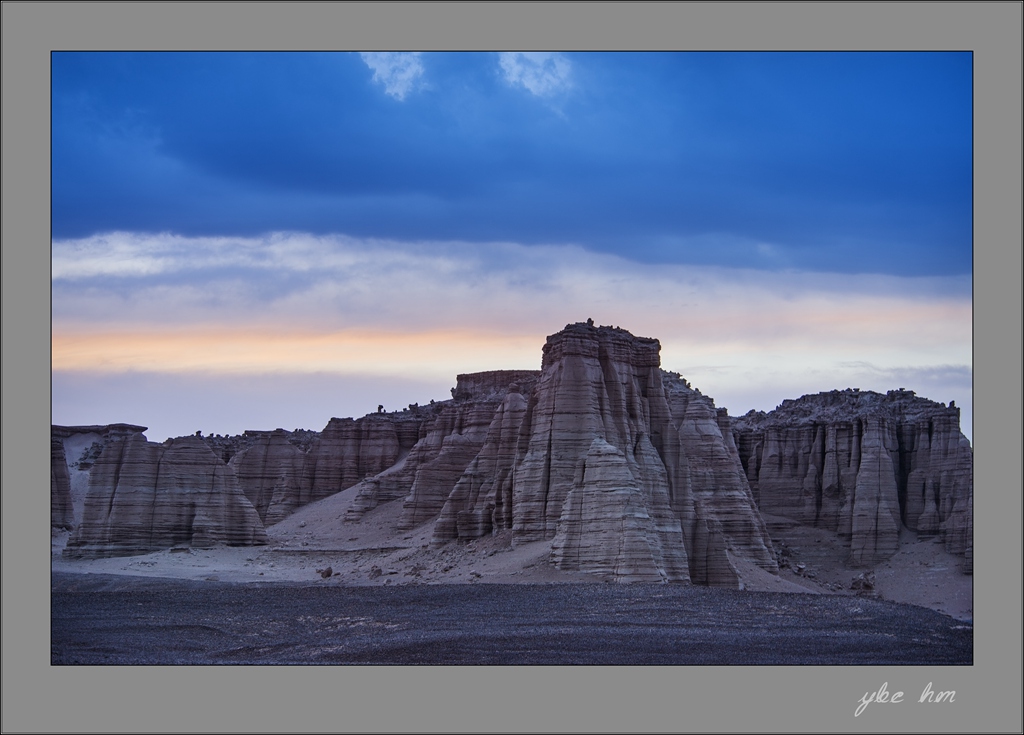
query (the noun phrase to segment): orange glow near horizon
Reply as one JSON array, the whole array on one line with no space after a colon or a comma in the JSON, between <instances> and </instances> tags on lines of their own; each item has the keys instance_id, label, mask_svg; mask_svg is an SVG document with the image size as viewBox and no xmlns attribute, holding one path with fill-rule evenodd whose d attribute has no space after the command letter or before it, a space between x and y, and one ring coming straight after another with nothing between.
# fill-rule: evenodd
<instances>
[{"instance_id":1,"label":"orange glow near horizon","mask_svg":"<svg viewBox=\"0 0 1024 735\"><path fill-rule=\"evenodd\" d=\"M52 329L52 369L57 370L240 373L365 373L386 375L450 377L457 373L496 369L539 369L546 327L520 323L517 329L450 328L406 332L362 329L327 331L299 331L289 327L245 325L83 327L64 324ZM971 303L943 302L831 303L821 298L801 302L776 304L763 309L740 310L729 304L717 312L685 315L636 313L634 334L661 338L664 353L674 355L671 364L663 359L663 368L680 369L677 358L686 355L685 362L725 359L748 362L783 356L782 362L823 364L831 360L870 359L890 364L961 364L970 363Z\"/></svg>"},{"instance_id":2,"label":"orange glow near horizon","mask_svg":"<svg viewBox=\"0 0 1024 735\"><path fill-rule=\"evenodd\" d=\"M355 331L328 333L275 332L258 330L177 328L164 330L124 330L84 333L54 330L52 337L52 370L193 372L232 373L306 372L375 373L398 375L428 374L450 376L454 365L459 372L507 367L539 368L540 354L537 338L453 331L436 331L402 334Z\"/></svg>"}]
</instances>

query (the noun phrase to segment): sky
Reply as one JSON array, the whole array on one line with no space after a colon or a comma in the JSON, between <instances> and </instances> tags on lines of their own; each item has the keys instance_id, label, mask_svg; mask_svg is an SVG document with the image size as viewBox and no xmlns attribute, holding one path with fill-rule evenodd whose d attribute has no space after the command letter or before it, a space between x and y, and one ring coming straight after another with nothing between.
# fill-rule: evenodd
<instances>
[{"instance_id":1,"label":"sky","mask_svg":"<svg viewBox=\"0 0 1024 735\"><path fill-rule=\"evenodd\" d=\"M967 436L972 423L972 60L970 52L547 53L173 53L52 53L52 421L59 424L132 423L148 426L151 441L194 432L234 434L247 429L322 428L329 419L447 398L459 372L539 367L544 337L587 317L662 341L662 367L681 373L733 415L774 408L785 399L834 388L909 389L938 402L956 401Z\"/></svg>"}]
</instances>

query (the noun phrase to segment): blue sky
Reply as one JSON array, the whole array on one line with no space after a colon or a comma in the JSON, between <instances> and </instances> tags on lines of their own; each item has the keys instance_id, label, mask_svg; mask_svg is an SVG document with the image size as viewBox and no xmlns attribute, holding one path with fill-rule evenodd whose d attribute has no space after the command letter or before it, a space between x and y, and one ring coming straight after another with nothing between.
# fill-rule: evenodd
<instances>
[{"instance_id":1,"label":"blue sky","mask_svg":"<svg viewBox=\"0 0 1024 735\"><path fill-rule=\"evenodd\" d=\"M209 398L274 378L285 418L257 414L244 420L288 427L287 417L320 429L330 415L360 415L393 395L392 405L445 397L456 372L536 366L543 338L569 322L595 318L663 341L663 365L686 375L734 415L818 389L906 387L939 401L970 407L972 204L972 60L969 53L54 53L52 56L52 238L53 238L54 422L130 421L156 427L156 415L181 410L191 380L196 418L207 431L237 431L242 401L226 405ZM297 414L294 403L308 404L311 374L352 398ZM160 384L179 397L176 409L142 399Z\"/></svg>"}]
</instances>

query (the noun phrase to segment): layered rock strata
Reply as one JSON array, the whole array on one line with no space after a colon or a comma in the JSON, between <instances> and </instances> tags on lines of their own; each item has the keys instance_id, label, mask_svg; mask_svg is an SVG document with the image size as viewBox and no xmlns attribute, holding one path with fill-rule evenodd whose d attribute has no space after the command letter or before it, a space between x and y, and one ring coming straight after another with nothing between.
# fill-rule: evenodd
<instances>
[{"instance_id":1,"label":"layered rock strata","mask_svg":"<svg viewBox=\"0 0 1024 735\"><path fill-rule=\"evenodd\" d=\"M885 560L897 551L901 526L918 532L919 536L941 536L949 552L972 557L973 519L973 453L969 442L959 430L959 409L915 396L914 391L896 390L884 394L847 388L786 401L772 413L751 412L733 421L732 429L748 479L756 495L761 511L832 531L850 543L849 564L866 567Z\"/></svg>"},{"instance_id":2,"label":"layered rock strata","mask_svg":"<svg viewBox=\"0 0 1024 735\"><path fill-rule=\"evenodd\" d=\"M436 517L458 481L482 448L491 421L499 404L497 400L460 400L444 409L431 426L425 437L415 446L410 468L415 467L399 524L399 530L408 530Z\"/></svg>"},{"instance_id":3,"label":"layered rock strata","mask_svg":"<svg viewBox=\"0 0 1024 735\"><path fill-rule=\"evenodd\" d=\"M148 442L141 433L128 437L118 437L107 444L92 468L82 522L69 540L63 554L72 557L133 555L179 546L206 547L217 545L254 545L266 543L266 535L258 515L239 487L234 473L197 437L185 437L158 444Z\"/></svg>"},{"instance_id":4,"label":"layered rock strata","mask_svg":"<svg viewBox=\"0 0 1024 735\"><path fill-rule=\"evenodd\" d=\"M528 404L521 432L520 452L513 489L513 539L522 542L553 538L567 496L574 483L578 463L588 452L597 437L623 452L632 476L658 484L660 479L651 476L666 471L650 441L650 413L647 398L651 385L660 382L659 355L660 346L657 340L636 338L623 330L575 324L548 338L543 351L541 379Z\"/></svg>"},{"instance_id":5,"label":"layered rock strata","mask_svg":"<svg viewBox=\"0 0 1024 735\"><path fill-rule=\"evenodd\" d=\"M287 431L279 428L272 431L264 430L246 430L240 435L201 434L197 433L212 450L227 464L235 455L261 442L265 442L275 433L283 433L288 442L305 454L320 436L320 432L301 429Z\"/></svg>"},{"instance_id":6,"label":"layered rock strata","mask_svg":"<svg viewBox=\"0 0 1024 735\"><path fill-rule=\"evenodd\" d=\"M228 466L234 473L239 486L256 511L264 527L281 520L297 508L303 495L302 488L303 473L307 455L289 441L288 432L279 429L257 439L253 445L231 457Z\"/></svg>"},{"instance_id":7,"label":"layered rock strata","mask_svg":"<svg viewBox=\"0 0 1024 735\"><path fill-rule=\"evenodd\" d=\"M938 535L971 569L973 528L972 451L959 429L959 411L900 390L885 395L840 390L787 402L770 414L752 413L735 420L678 375L660 369L660 342L615 328L577 322L547 339L540 371L493 371L459 375L451 399L357 419L331 419L322 432L249 432L237 437L186 437L152 445L139 433L144 427L54 427L51 456L51 523L64 529L80 518L65 554L94 556L141 553L171 546L266 543L264 530L304 505L353 487L358 489L344 519L355 523L379 503L403 501L395 533L433 522L433 546L510 530L513 544L548 542L553 566L617 581L658 581L737 586L739 560L776 573L775 555L761 512L834 531L848 541L851 565L872 565L894 553L903 525L923 535ZM80 512L74 488L88 479L89 491ZM68 485L74 511L69 522Z\"/></svg>"},{"instance_id":8,"label":"layered rock strata","mask_svg":"<svg viewBox=\"0 0 1024 735\"><path fill-rule=\"evenodd\" d=\"M408 453L420 438L423 425L434 413L425 410L412 413L371 414L357 420L332 418L308 452L303 474L302 493L296 500L294 508L318 500L353 486L368 477L374 476L393 466Z\"/></svg>"},{"instance_id":9,"label":"layered rock strata","mask_svg":"<svg viewBox=\"0 0 1024 735\"><path fill-rule=\"evenodd\" d=\"M418 438L406 454L391 469L365 481L345 519L350 521L359 520L365 512L380 503L400 498L404 499L400 530L407 530L436 517L457 483L483 446L490 425L510 386L522 384L532 388L539 376L538 371L489 371L458 375L456 387L452 389L453 399L414 409L421 414L428 409L428 416L418 424Z\"/></svg>"},{"instance_id":10,"label":"layered rock strata","mask_svg":"<svg viewBox=\"0 0 1024 735\"><path fill-rule=\"evenodd\" d=\"M568 571L586 571L622 582L687 582L690 578L680 524L669 507L667 493L645 492L641 479L635 476L624 453L601 438L595 438L586 456L579 461L573 485L566 498L552 544L551 561L556 567Z\"/></svg>"},{"instance_id":11,"label":"layered rock strata","mask_svg":"<svg viewBox=\"0 0 1024 735\"><path fill-rule=\"evenodd\" d=\"M511 385L517 386L517 391L531 391L539 379L541 372L534 370L497 370L457 375L457 386L452 389L452 398L457 401L476 400L501 400L508 392Z\"/></svg>"},{"instance_id":12,"label":"layered rock strata","mask_svg":"<svg viewBox=\"0 0 1024 735\"><path fill-rule=\"evenodd\" d=\"M481 537L491 533L512 528L513 515L512 511L513 475L521 426L526 412L527 400L519 383L515 382L508 386L508 392L494 414L481 449L462 475L445 501L433 530L432 545L436 547L456 538L469 539Z\"/></svg>"},{"instance_id":13,"label":"layered rock strata","mask_svg":"<svg viewBox=\"0 0 1024 735\"><path fill-rule=\"evenodd\" d=\"M730 435L722 433L714 403L661 370L658 340L635 337L624 330L578 323L547 339L540 378L534 390L510 390L495 414L482 447L446 501L434 528L434 546L453 538L470 538L511 527L514 543L552 541L552 563L562 569L589 572L619 580L692 581L733 586L737 578L728 554L735 553L773 571L777 569L766 530L758 515ZM672 401L664 380L672 381Z\"/></svg>"},{"instance_id":14,"label":"layered rock strata","mask_svg":"<svg viewBox=\"0 0 1024 735\"><path fill-rule=\"evenodd\" d=\"M716 407L713 400L694 389L680 375L663 371L661 382L667 413L660 401L654 402L654 442L665 464L672 496L672 507L680 517L690 557L691 576L696 583L732 586L738 580L730 555L749 560L767 570L776 571L777 567L767 528L758 511L730 430L731 422L725 409Z\"/></svg>"},{"instance_id":15,"label":"layered rock strata","mask_svg":"<svg viewBox=\"0 0 1024 735\"><path fill-rule=\"evenodd\" d=\"M51 527L70 530L74 525L74 517L71 493L71 485L63 442L61 438L56 436L51 436Z\"/></svg>"},{"instance_id":16,"label":"layered rock strata","mask_svg":"<svg viewBox=\"0 0 1024 735\"><path fill-rule=\"evenodd\" d=\"M51 425L51 527L70 530L80 522L89 480L89 471L104 447L112 439L129 436L146 431L146 427L120 423L115 424L74 426Z\"/></svg>"}]
</instances>

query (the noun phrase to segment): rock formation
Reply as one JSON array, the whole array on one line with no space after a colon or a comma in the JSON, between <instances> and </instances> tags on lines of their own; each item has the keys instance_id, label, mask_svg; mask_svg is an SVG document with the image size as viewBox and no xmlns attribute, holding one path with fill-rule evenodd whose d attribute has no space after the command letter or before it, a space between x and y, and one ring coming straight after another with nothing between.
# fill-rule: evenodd
<instances>
[{"instance_id":1,"label":"rock formation","mask_svg":"<svg viewBox=\"0 0 1024 735\"><path fill-rule=\"evenodd\" d=\"M453 539L474 539L496 531L512 529L512 506L513 470L515 465L519 435L527 405L522 386L516 381L508 386L506 396L496 409L479 452L463 473L444 503L433 531L432 546L439 546ZM537 383L535 378L530 385Z\"/></svg>"},{"instance_id":2,"label":"rock formation","mask_svg":"<svg viewBox=\"0 0 1024 735\"><path fill-rule=\"evenodd\" d=\"M307 454L303 486L304 493L294 507L317 500L350 487L367 477L374 476L393 466L418 441L420 428L425 417L418 414L413 416L398 414L370 414L358 420L332 418L321 434L319 441L314 443Z\"/></svg>"},{"instance_id":3,"label":"rock formation","mask_svg":"<svg viewBox=\"0 0 1024 735\"><path fill-rule=\"evenodd\" d=\"M626 454L601 438L595 438L586 456L578 462L575 479L563 505L552 547L551 559L555 566L566 571L585 571L600 574L619 582L684 582L690 579L680 523L669 507L667 493L646 492L641 479L631 471Z\"/></svg>"},{"instance_id":4,"label":"rock formation","mask_svg":"<svg viewBox=\"0 0 1024 735\"><path fill-rule=\"evenodd\" d=\"M638 481L651 508L671 507L675 524L659 519L663 533L673 533L678 522L691 579L700 584L733 585L737 579L727 553L734 546L754 562L770 570L776 569L769 539L758 517L736 457L731 455L719 427L714 403L677 381L666 391L666 375L660 368L660 344L656 339L637 338L622 329L575 324L548 339L544 356L545 376L538 388L532 422L540 430L533 432L515 483L520 500L515 527L525 539L551 533L550 513L563 502L569 463L589 451L592 440L597 436L623 453L631 475ZM729 501L722 511L735 516L725 525L704 497ZM545 507L536 505L537 491L547 480ZM544 442L550 442L551 462L544 458Z\"/></svg>"},{"instance_id":5,"label":"rock formation","mask_svg":"<svg viewBox=\"0 0 1024 735\"><path fill-rule=\"evenodd\" d=\"M301 505L303 472L307 455L288 441L289 433L279 429L256 439L252 445L231 457L228 466L233 470L239 486L255 509L264 526L272 524L282 519Z\"/></svg>"},{"instance_id":6,"label":"rock formation","mask_svg":"<svg viewBox=\"0 0 1024 735\"><path fill-rule=\"evenodd\" d=\"M490 425L510 386L523 384L532 387L538 379L538 371L489 371L457 375L457 385L452 390L453 399L429 405L429 416L419 424L419 438L397 466L366 482L348 516L348 520L358 520L364 512L382 502L400 498L404 499L400 530L406 530L436 517L457 483L483 446Z\"/></svg>"},{"instance_id":7,"label":"rock formation","mask_svg":"<svg viewBox=\"0 0 1024 735\"><path fill-rule=\"evenodd\" d=\"M436 517L458 481L483 446L487 431L499 403L494 400L470 400L459 401L445 408L433 423L426 435L414 448L415 470L411 487L403 505L403 511L399 526L401 530L410 529Z\"/></svg>"},{"instance_id":8,"label":"rock formation","mask_svg":"<svg viewBox=\"0 0 1024 735\"><path fill-rule=\"evenodd\" d=\"M973 521L973 453L969 442L959 430L959 409L917 397L913 391L897 390L885 394L849 389L789 399L771 413L752 412L735 420L732 427L746 473L762 512L833 531L849 542L851 566L871 566L897 552L901 526L918 532L920 536L940 535L950 553L972 555Z\"/></svg>"},{"instance_id":9,"label":"rock formation","mask_svg":"<svg viewBox=\"0 0 1024 735\"><path fill-rule=\"evenodd\" d=\"M668 412L666 417L659 401L653 404L658 408L653 436L668 473L674 509L681 519L690 557L691 577L698 583L732 585L737 578L729 555L746 559L773 572L777 568L767 529L757 509L730 430L731 424L725 409L716 408L712 399L695 390L677 374L662 372L662 384Z\"/></svg>"},{"instance_id":10,"label":"rock formation","mask_svg":"<svg viewBox=\"0 0 1024 735\"><path fill-rule=\"evenodd\" d=\"M118 423L107 425L71 426L51 425L51 527L70 530L80 522L89 480L89 471L105 445L115 438L146 431L146 427Z\"/></svg>"},{"instance_id":11,"label":"rock formation","mask_svg":"<svg viewBox=\"0 0 1024 735\"><path fill-rule=\"evenodd\" d=\"M973 558L972 451L959 429L959 411L900 390L883 395L847 389L788 401L770 414L753 412L734 420L680 376L660 369L660 342L589 322L573 324L546 339L540 371L492 371L459 375L450 399L388 413L380 409L360 419L332 418L322 431L250 431L235 437L184 437L159 444L147 443L140 427L53 427L51 454L51 524L61 528L77 527L64 552L70 556L126 555L179 546L265 544L265 529L307 504L354 487L344 522L357 522L381 503L402 502L395 534L430 524L432 547L507 531L513 545L547 543L554 567L616 581L657 581L737 587L741 564L779 571L764 517L826 529L848 542L848 564L870 567L897 551L901 527L942 538L950 552L964 555L968 572ZM82 512L77 509L75 486L89 482Z\"/></svg>"},{"instance_id":12,"label":"rock formation","mask_svg":"<svg viewBox=\"0 0 1024 735\"><path fill-rule=\"evenodd\" d=\"M51 435L51 527L71 530L74 525L74 519L70 479L66 459L63 441L60 437Z\"/></svg>"},{"instance_id":13,"label":"rock formation","mask_svg":"<svg viewBox=\"0 0 1024 735\"><path fill-rule=\"evenodd\" d=\"M268 440L275 432L282 433L286 438L288 443L299 449L302 453L306 453L320 436L320 432L302 429L296 429L292 431L286 431L282 429L276 429L272 431L260 430L245 430L242 435L202 435L201 437L214 453L226 463L230 461L235 455L259 443Z\"/></svg>"},{"instance_id":14,"label":"rock formation","mask_svg":"<svg viewBox=\"0 0 1024 735\"><path fill-rule=\"evenodd\" d=\"M452 538L470 538L511 526L514 542L553 541L552 562L561 569L591 572L617 579L654 579L732 585L737 580L728 553L736 553L771 571L776 568L768 536L755 508L730 435L722 433L713 403L677 380L667 393L658 340L635 337L624 330L578 323L547 339L539 381L528 397L511 389L495 414L482 447L449 496L434 527L434 545Z\"/></svg>"},{"instance_id":15,"label":"rock formation","mask_svg":"<svg viewBox=\"0 0 1024 735\"><path fill-rule=\"evenodd\" d=\"M254 508L239 488L234 472L221 461L199 437L185 437L158 444L148 442L140 432L129 437L118 437L108 443L92 468L82 522L69 540L64 552L66 556L108 556L137 554L180 546L207 547L219 544L234 545L252 545L266 543L265 531Z\"/></svg>"}]
</instances>

